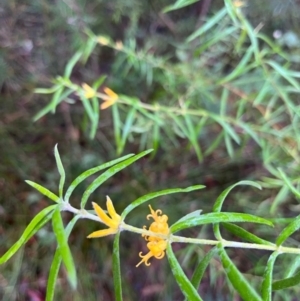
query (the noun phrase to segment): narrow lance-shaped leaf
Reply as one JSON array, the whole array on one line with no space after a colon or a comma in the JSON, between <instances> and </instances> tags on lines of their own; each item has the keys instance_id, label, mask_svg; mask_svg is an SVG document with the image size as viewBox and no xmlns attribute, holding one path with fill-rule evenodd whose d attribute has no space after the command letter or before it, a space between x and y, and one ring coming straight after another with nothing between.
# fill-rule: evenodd
<instances>
[{"instance_id":1,"label":"narrow lance-shaped leaf","mask_svg":"<svg viewBox=\"0 0 300 301\"><path fill-rule=\"evenodd\" d=\"M181 8L192 4L200 0L177 0L175 3L164 8L162 12L165 13L170 11L177 10Z\"/></svg>"},{"instance_id":2,"label":"narrow lance-shaped leaf","mask_svg":"<svg viewBox=\"0 0 300 301\"><path fill-rule=\"evenodd\" d=\"M124 219L133 209L150 200L159 196L167 195L175 193L185 192L189 192L205 188L205 186L203 185L194 185L196 186L191 186L187 188L180 188L168 189L160 191L147 194L139 198L126 207L123 212L121 216Z\"/></svg>"},{"instance_id":3,"label":"narrow lance-shaped leaf","mask_svg":"<svg viewBox=\"0 0 300 301\"><path fill-rule=\"evenodd\" d=\"M217 247L222 264L228 278L233 286L240 295L244 301L262 301L262 299L261 298L248 282L245 278L236 267L234 263L231 260L224 249L220 243Z\"/></svg>"},{"instance_id":4,"label":"narrow lance-shaped leaf","mask_svg":"<svg viewBox=\"0 0 300 301\"><path fill-rule=\"evenodd\" d=\"M184 229L193 227L205 224L210 224L224 222L247 222L263 224L273 226L272 222L263 218L248 214L241 213L221 212L213 213L204 214L200 216L188 219L183 221L177 222L170 227L170 232L174 233Z\"/></svg>"},{"instance_id":5,"label":"narrow lance-shaped leaf","mask_svg":"<svg viewBox=\"0 0 300 301\"><path fill-rule=\"evenodd\" d=\"M172 248L170 244L168 244L167 247L166 252L172 272L178 285L180 289L184 295L188 300L198 301L202 300L197 291L185 274L177 260L173 252Z\"/></svg>"},{"instance_id":6,"label":"narrow lance-shaped leaf","mask_svg":"<svg viewBox=\"0 0 300 301\"><path fill-rule=\"evenodd\" d=\"M47 282L46 297L46 301L52 301L54 298L55 288L57 284L58 283L56 283L59 270L61 264L62 258L59 248L60 247L57 247L50 269L50 270ZM74 226L80 217L80 215L75 215L72 220L71 220L65 229L67 240Z\"/></svg>"},{"instance_id":7,"label":"narrow lance-shaped leaf","mask_svg":"<svg viewBox=\"0 0 300 301\"><path fill-rule=\"evenodd\" d=\"M206 32L211 28L220 22L225 16L227 12L225 8L223 8L216 14L206 22L205 23L205 24L198 29L192 34L187 38L187 42L190 42L201 35Z\"/></svg>"},{"instance_id":8,"label":"narrow lance-shaped leaf","mask_svg":"<svg viewBox=\"0 0 300 301\"><path fill-rule=\"evenodd\" d=\"M278 246L283 244L285 240L289 237L300 228L300 215L293 219L293 220L288 226L284 228L277 238L276 241L276 245L278 245Z\"/></svg>"},{"instance_id":9,"label":"narrow lance-shaped leaf","mask_svg":"<svg viewBox=\"0 0 300 301\"><path fill-rule=\"evenodd\" d=\"M262 287L262 299L265 301L272 301L272 285L273 269L275 261L277 257L280 253L276 251L270 255L270 256L264 273Z\"/></svg>"},{"instance_id":10,"label":"narrow lance-shaped leaf","mask_svg":"<svg viewBox=\"0 0 300 301\"><path fill-rule=\"evenodd\" d=\"M58 103L64 99L69 95L74 92L72 89L67 89L63 94L64 87L60 87L54 94L52 100L42 109L33 117L33 121L36 121L51 111L53 112L51 113L55 113L55 109Z\"/></svg>"},{"instance_id":11,"label":"narrow lance-shaped leaf","mask_svg":"<svg viewBox=\"0 0 300 301\"><path fill-rule=\"evenodd\" d=\"M53 230L55 234L57 241L59 249L59 251L62 257L62 260L66 268L68 279L73 289L75 289L77 285L77 279L76 270L71 252L68 243L67 238L64 227L60 211L58 206L54 212L52 219L52 222Z\"/></svg>"},{"instance_id":12,"label":"narrow lance-shaped leaf","mask_svg":"<svg viewBox=\"0 0 300 301\"><path fill-rule=\"evenodd\" d=\"M115 236L113 246L113 258L112 256L113 262L113 276L114 282L115 300L118 301L123 301L122 294L122 282L120 266L120 253L119 248L120 232L118 232Z\"/></svg>"},{"instance_id":13,"label":"narrow lance-shaped leaf","mask_svg":"<svg viewBox=\"0 0 300 301\"><path fill-rule=\"evenodd\" d=\"M50 199L56 202L59 202L60 198L56 195L44 187L36 183L29 180L25 180L25 182L37 190L42 194L49 198Z\"/></svg>"},{"instance_id":14,"label":"narrow lance-shaped leaf","mask_svg":"<svg viewBox=\"0 0 300 301\"><path fill-rule=\"evenodd\" d=\"M197 155L198 161L201 162L203 158L202 152L199 143L200 143L198 140L198 132L196 131L196 127L193 123L190 115L185 114L184 117L187 127L188 137L190 141L190 142L194 148Z\"/></svg>"},{"instance_id":15,"label":"narrow lance-shaped leaf","mask_svg":"<svg viewBox=\"0 0 300 301\"><path fill-rule=\"evenodd\" d=\"M75 53L69 61L66 66L65 70L64 77L69 78L76 63L78 62L82 55L82 53L83 52L79 51Z\"/></svg>"},{"instance_id":16,"label":"narrow lance-shaped leaf","mask_svg":"<svg viewBox=\"0 0 300 301\"><path fill-rule=\"evenodd\" d=\"M94 139L96 134L99 123L100 117L100 111L99 102L97 96L94 96L91 100L94 117L91 125L90 134L90 139ZM104 81L106 78L106 76L101 76L93 83L92 87L96 92L100 86Z\"/></svg>"},{"instance_id":17,"label":"narrow lance-shaped leaf","mask_svg":"<svg viewBox=\"0 0 300 301\"><path fill-rule=\"evenodd\" d=\"M218 84L223 84L230 81L234 80L237 76L244 74L246 70L245 71L247 63L251 60L253 52L253 47L250 46L247 50L244 56L237 66L236 66L232 72L223 78L222 78Z\"/></svg>"},{"instance_id":18,"label":"narrow lance-shaped leaf","mask_svg":"<svg viewBox=\"0 0 300 301\"><path fill-rule=\"evenodd\" d=\"M215 247L214 247L204 256L197 266L192 277L191 282L195 289L199 289L198 288L205 272L211 260L217 253L218 249Z\"/></svg>"},{"instance_id":19,"label":"narrow lance-shaped leaf","mask_svg":"<svg viewBox=\"0 0 300 301\"><path fill-rule=\"evenodd\" d=\"M299 284L300 282L300 271L293 276L288 278L287 278L279 280L273 282L272 286L272 290L280 290L295 286Z\"/></svg>"},{"instance_id":20,"label":"narrow lance-shaped leaf","mask_svg":"<svg viewBox=\"0 0 300 301\"><path fill-rule=\"evenodd\" d=\"M77 177L75 179L71 184L67 190L65 196L64 200L67 202L68 202L71 195L75 188L82 182L87 178L95 173L99 171L107 168L112 166L133 156L135 154L129 154L127 155L111 161L98 166L90 169L84 172Z\"/></svg>"},{"instance_id":21,"label":"narrow lance-shaped leaf","mask_svg":"<svg viewBox=\"0 0 300 301\"><path fill-rule=\"evenodd\" d=\"M213 212L221 212L222 206L225 200L225 199L231 190L235 187L239 185L248 185L253 186L257 188L261 189L261 186L258 184L252 181L241 181L239 182L238 182L224 190L218 197L215 203L213 208ZM215 224L217 225L214 225L214 233L217 239L220 240L221 240L221 236L220 231L219 224Z\"/></svg>"},{"instance_id":22,"label":"narrow lance-shaped leaf","mask_svg":"<svg viewBox=\"0 0 300 301\"><path fill-rule=\"evenodd\" d=\"M133 106L128 113L126 120L122 128L123 129L122 134L120 145L118 146L117 153L120 154L122 153L127 140L129 134L131 130L132 125L135 118L136 110L135 106L134 108Z\"/></svg>"},{"instance_id":23,"label":"narrow lance-shaped leaf","mask_svg":"<svg viewBox=\"0 0 300 301\"><path fill-rule=\"evenodd\" d=\"M278 170L280 174L280 175L285 183L289 188L292 193L297 197L300 198L300 192L296 189L288 178L282 170L283 169L278 168Z\"/></svg>"},{"instance_id":24,"label":"narrow lance-shaped leaf","mask_svg":"<svg viewBox=\"0 0 300 301\"><path fill-rule=\"evenodd\" d=\"M125 168L139 159L144 156L145 156L151 152L152 151L151 149L145 151L126 160L122 162L117 164L110 168L92 182L85 191L82 198L81 204L81 208L84 208L89 197L102 183L108 179L121 170Z\"/></svg>"},{"instance_id":25,"label":"narrow lance-shaped leaf","mask_svg":"<svg viewBox=\"0 0 300 301\"><path fill-rule=\"evenodd\" d=\"M238 226L234 224L228 223L223 223L222 226L229 231L238 237L239 237L245 240L249 241L253 243L261 244L270 245L274 246L274 244L270 242L260 238L257 236Z\"/></svg>"},{"instance_id":26,"label":"narrow lance-shaped leaf","mask_svg":"<svg viewBox=\"0 0 300 301\"><path fill-rule=\"evenodd\" d=\"M65 181L65 171L61 160L57 146L57 144L56 143L54 150L54 151L56 162L57 167L60 175L59 190L59 195L62 200L63 198L63 188Z\"/></svg>"},{"instance_id":27,"label":"narrow lance-shaped leaf","mask_svg":"<svg viewBox=\"0 0 300 301\"><path fill-rule=\"evenodd\" d=\"M4 263L8 260L18 251L20 247L26 243L40 228L51 219L54 209L58 206L56 205L52 205L50 206L45 208L34 217L26 228L17 242L1 257L0 258L0 264Z\"/></svg>"},{"instance_id":28,"label":"narrow lance-shaped leaf","mask_svg":"<svg viewBox=\"0 0 300 301\"><path fill-rule=\"evenodd\" d=\"M120 149L122 141L121 143L121 122L118 108L118 104L116 102L113 106L112 104L112 113L114 128L114 132L115 142L118 150L119 149ZM119 153L118 154L119 156Z\"/></svg>"}]
</instances>

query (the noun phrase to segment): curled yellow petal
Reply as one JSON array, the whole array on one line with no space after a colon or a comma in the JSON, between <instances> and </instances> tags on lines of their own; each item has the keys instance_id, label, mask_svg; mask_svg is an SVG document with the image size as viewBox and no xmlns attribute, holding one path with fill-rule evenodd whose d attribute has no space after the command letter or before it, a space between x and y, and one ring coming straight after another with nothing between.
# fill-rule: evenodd
<instances>
[{"instance_id":1,"label":"curled yellow petal","mask_svg":"<svg viewBox=\"0 0 300 301\"><path fill-rule=\"evenodd\" d=\"M106 196L107 200L106 204L108 212L111 217L113 221L117 222L119 225L119 223L121 220L121 219L120 215L117 214L115 210L112 202L110 198L108 197L110 196Z\"/></svg>"},{"instance_id":2,"label":"curled yellow petal","mask_svg":"<svg viewBox=\"0 0 300 301\"><path fill-rule=\"evenodd\" d=\"M109 228L108 229L100 230L93 232L89 235L88 234L87 238L97 238L106 236L110 235L115 234L117 233L117 229Z\"/></svg>"},{"instance_id":3,"label":"curled yellow petal","mask_svg":"<svg viewBox=\"0 0 300 301\"><path fill-rule=\"evenodd\" d=\"M113 100L117 100L118 99L118 95L113 91L109 88L107 87L106 87L103 89L106 94Z\"/></svg>"},{"instance_id":4,"label":"curled yellow petal","mask_svg":"<svg viewBox=\"0 0 300 301\"><path fill-rule=\"evenodd\" d=\"M142 252L140 252L139 255L142 259L136 266L137 267L144 262L146 266L151 266L149 265L152 264L147 261L153 256L152 252L148 252L146 255L142 255Z\"/></svg>"},{"instance_id":5,"label":"curled yellow petal","mask_svg":"<svg viewBox=\"0 0 300 301\"><path fill-rule=\"evenodd\" d=\"M91 87L88 84L84 83L83 82L82 87L84 91L84 96L88 99L94 97L96 95L96 91Z\"/></svg>"},{"instance_id":6,"label":"curled yellow petal","mask_svg":"<svg viewBox=\"0 0 300 301\"><path fill-rule=\"evenodd\" d=\"M100 107L102 110L106 109L114 104L116 102L113 100L108 100L104 102L100 105Z\"/></svg>"},{"instance_id":7,"label":"curled yellow petal","mask_svg":"<svg viewBox=\"0 0 300 301\"><path fill-rule=\"evenodd\" d=\"M105 100L100 106L101 109L103 110L113 105L118 99L119 98L117 94L109 88L107 87L106 87L103 89L106 94L107 94L108 98L103 99Z\"/></svg>"},{"instance_id":8,"label":"curled yellow petal","mask_svg":"<svg viewBox=\"0 0 300 301\"><path fill-rule=\"evenodd\" d=\"M112 219L108 217L108 216L101 207L97 204L93 202L92 203L92 204L94 208L94 209L98 216L103 222L104 223L109 227L112 227L112 229L115 225L112 220Z\"/></svg>"}]
</instances>

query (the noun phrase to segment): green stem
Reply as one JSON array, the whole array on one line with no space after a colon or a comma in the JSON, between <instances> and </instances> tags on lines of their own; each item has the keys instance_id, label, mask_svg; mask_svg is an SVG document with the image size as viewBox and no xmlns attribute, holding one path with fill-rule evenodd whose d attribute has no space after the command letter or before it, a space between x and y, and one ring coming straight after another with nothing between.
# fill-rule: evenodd
<instances>
[{"instance_id":1,"label":"green stem","mask_svg":"<svg viewBox=\"0 0 300 301\"><path fill-rule=\"evenodd\" d=\"M291 247L279 246L275 244L269 245L263 244L247 243L231 241L223 240L214 240L184 237L170 234L171 235L165 235L146 230L147 229L138 228L127 224L122 221L119 226L119 231L128 231L147 236L158 237L167 240L172 243L174 242L185 243L189 243L201 245L216 245L221 243L223 247L264 250L272 251L276 251L282 253L296 254L300 254L300 249ZM80 218L84 218L92 220L103 223L103 222L98 216L94 215L83 209L80 210L73 207L68 203L63 203L62 208L63 211L68 211L80 216Z\"/></svg>"}]
</instances>

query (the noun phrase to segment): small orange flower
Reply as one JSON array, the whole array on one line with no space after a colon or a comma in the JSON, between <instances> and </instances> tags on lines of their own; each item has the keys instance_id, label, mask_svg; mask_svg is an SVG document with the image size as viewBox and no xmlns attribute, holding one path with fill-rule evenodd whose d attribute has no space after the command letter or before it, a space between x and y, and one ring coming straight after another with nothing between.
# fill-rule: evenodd
<instances>
[{"instance_id":1,"label":"small orange flower","mask_svg":"<svg viewBox=\"0 0 300 301\"><path fill-rule=\"evenodd\" d=\"M142 234L146 241L150 241L147 243L147 247L150 251L144 255L140 251L139 256L143 259L135 266L138 267L143 261L147 267L151 264L147 261L152 257L154 257L157 259L162 259L165 254L165 250L167 246L167 242L166 239L150 235ZM148 230L155 233L167 236L169 234L168 217L167 215L161 215L163 211L159 210L154 211L151 206L149 206L151 214L147 215L147 219L152 218L154 219L154 223L153 221ZM146 230L146 226L142 227Z\"/></svg>"},{"instance_id":2,"label":"small orange flower","mask_svg":"<svg viewBox=\"0 0 300 301\"><path fill-rule=\"evenodd\" d=\"M89 99L95 96L96 95L96 91L91 87L88 84L84 83L83 82L82 87L84 91L84 94L85 98Z\"/></svg>"},{"instance_id":3,"label":"small orange flower","mask_svg":"<svg viewBox=\"0 0 300 301\"><path fill-rule=\"evenodd\" d=\"M116 234L119 230L119 226L121 222L121 216L117 214L115 210L112 202L110 198L107 195L107 200L106 204L108 213L107 215L104 210L98 205L96 203L92 203L95 210L98 216L104 224L105 224L109 227L108 229L100 230L94 232L87 236L87 238L94 238L101 237L113 234Z\"/></svg>"},{"instance_id":4,"label":"small orange flower","mask_svg":"<svg viewBox=\"0 0 300 301\"><path fill-rule=\"evenodd\" d=\"M106 94L107 94L108 98L106 99L105 100L100 106L101 109L103 110L113 105L118 99L119 98L117 94L110 89L106 87L103 89Z\"/></svg>"}]
</instances>

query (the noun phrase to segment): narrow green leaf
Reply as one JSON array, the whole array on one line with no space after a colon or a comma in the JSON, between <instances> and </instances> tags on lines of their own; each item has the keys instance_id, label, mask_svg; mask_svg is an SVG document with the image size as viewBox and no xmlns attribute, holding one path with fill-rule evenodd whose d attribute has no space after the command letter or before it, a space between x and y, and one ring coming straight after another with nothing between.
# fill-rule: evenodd
<instances>
[{"instance_id":1,"label":"narrow green leaf","mask_svg":"<svg viewBox=\"0 0 300 301\"><path fill-rule=\"evenodd\" d=\"M296 189L288 178L282 170L283 169L278 168L278 170L280 174L280 175L285 183L289 188L294 195L298 198L300 198L300 192Z\"/></svg>"},{"instance_id":2,"label":"narrow green leaf","mask_svg":"<svg viewBox=\"0 0 300 301\"><path fill-rule=\"evenodd\" d=\"M64 198L66 202L68 202L71 195L75 188L82 182L87 178L97 172L101 170L105 169L114 165L129 158L133 156L135 154L129 154L119 158L103 164L96 167L90 169L84 172L77 177L73 181L67 190Z\"/></svg>"},{"instance_id":3,"label":"narrow green leaf","mask_svg":"<svg viewBox=\"0 0 300 301\"><path fill-rule=\"evenodd\" d=\"M237 18L235 9L237 9L233 6L232 1L233 0L224 0L224 3L227 10L227 12L230 17L234 23L236 27L240 27L240 23Z\"/></svg>"},{"instance_id":4,"label":"narrow green leaf","mask_svg":"<svg viewBox=\"0 0 300 301\"><path fill-rule=\"evenodd\" d=\"M153 150L151 149L143 152L117 164L110 168L94 180L88 187L85 191L82 198L81 202L81 206L82 210L84 208L89 197L102 183L111 177L118 172L125 168L139 159L145 156L150 153Z\"/></svg>"},{"instance_id":5,"label":"narrow green leaf","mask_svg":"<svg viewBox=\"0 0 300 301\"><path fill-rule=\"evenodd\" d=\"M279 235L276 240L276 245L282 245L287 238L288 238L300 228L300 215L293 219L293 220L289 225L285 227Z\"/></svg>"},{"instance_id":6,"label":"narrow green leaf","mask_svg":"<svg viewBox=\"0 0 300 301\"><path fill-rule=\"evenodd\" d=\"M122 153L126 143L127 139L132 127L133 122L135 118L136 112L136 108L134 107L132 107L128 113L126 120L124 124L122 134L121 141L120 145L117 150L117 153L120 154Z\"/></svg>"},{"instance_id":7,"label":"narrow green leaf","mask_svg":"<svg viewBox=\"0 0 300 301\"><path fill-rule=\"evenodd\" d=\"M71 252L68 244L67 237L64 227L59 207L57 207L53 214L52 219L52 226L57 240L58 246L59 251L66 269L69 282L72 288L75 289L77 285L77 279L76 270Z\"/></svg>"},{"instance_id":8,"label":"narrow green leaf","mask_svg":"<svg viewBox=\"0 0 300 301\"><path fill-rule=\"evenodd\" d=\"M272 286L272 290L280 290L295 286L299 284L300 282L300 271L293 276L288 278L287 278L279 280L273 282Z\"/></svg>"},{"instance_id":9,"label":"narrow green leaf","mask_svg":"<svg viewBox=\"0 0 300 301\"><path fill-rule=\"evenodd\" d=\"M236 236L251 242L254 243L274 246L274 244L270 242L260 238L257 236L238 226L234 224L228 223L223 223L222 226Z\"/></svg>"},{"instance_id":10,"label":"narrow green leaf","mask_svg":"<svg viewBox=\"0 0 300 301\"><path fill-rule=\"evenodd\" d=\"M81 100L86 113L89 118L91 123L93 123L95 118L95 117L92 106L90 100L85 97L83 96L85 95L81 95Z\"/></svg>"},{"instance_id":11,"label":"narrow green leaf","mask_svg":"<svg viewBox=\"0 0 300 301\"><path fill-rule=\"evenodd\" d=\"M204 153L205 156L207 156L213 152L220 144L224 136L224 131L221 131L215 139L206 150Z\"/></svg>"},{"instance_id":12,"label":"narrow green leaf","mask_svg":"<svg viewBox=\"0 0 300 301\"><path fill-rule=\"evenodd\" d=\"M170 227L171 234L187 228L194 227L199 225L208 224L213 224L223 222L247 222L263 224L273 226L272 222L263 218L258 217L253 215L241 213L221 212L213 213L204 214L200 216L191 218L180 222L177 222Z\"/></svg>"},{"instance_id":13,"label":"narrow green leaf","mask_svg":"<svg viewBox=\"0 0 300 301\"><path fill-rule=\"evenodd\" d=\"M65 88L62 85L53 95L53 96L50 102L51 108L52 113L55 113L56 109L56 107L60 101L62 93L63 93Z\"/></svg>"},{"instance_id":14,"label":"narrow green leaf","mask_svg":"<svg viewBox=\"0 0 300 301\"><path fill-rule=\"evenodd\" d=\"M55 113L55 109L58 103L60 102L70 95L70 94L74 92L73 90L69 89L68 89L63 93L62 94L64 87L62 87L56 91L53 96L52 100L41 110L33 117L33 121L35 122L36 121L51 111L53 112L51 113Z\"/></svg>"},{"instance_id":15,"label":"narrow green leaf","mask_svg":"<svg viewBox=\"0 0 300 301\"><path fill-rule=\"evenodd\" d=\"M233 80L237 77L245 73L246 71L246 66L251 59L252 59L253 51L253 47L250 46L247 50L244 56L239 63L230 74L229 74L220 80L217 84L219 84L220 85Z\"/></svg>"},{"instance_id":16,"label":"narrow green leaf","mask_svg":"<svg viewBox=\"0 0 300 301\"><path fill-rule=\"evenodd\" d=\"M198 132L196 131L196 127L193 123L190 115L185 114L184 117L187 127L188 133L188 137L190 141L190 142L194 148L195 151L199 162L201 162L203 159L202 151L201 150L198 139Z\"/></svg>"},{"instance_id":17,"label":"narrow green leaf","mask_svg":"<svg viewBox=\"0 0 300 301\"><path fill-rule=\"evenodd\" d=\"M261 140L255 131L251 129L250 125L246 123L238 121L238 126L240 126L249 136L253 138L254 141L260 146L262 146Z\"/></svg>"},{"instance_id":18,"label":"narrow green leaf","mask_svg":"<svg viewBox=\"0 0 300 301\"><path fill-rule=\"evenodd\" d=\"M227 13L226 8L221 9L216 15L206 21L203 26L202 26L198 29L192 34L187 38L187 42L191 42L192 41L196 38L200 36L211 28L217 24L225 17Z\"/></svg>"},{"instance_id":19,"label":"narrow green leaf","mask_svg":"<svg viewBox=\"0 0 300 301\"><path fill-rule=\"evenodd\" d=\"M264 273L262 287L262 297L263 301L272 301L272 285L273 269L275 261L277 257L280 253L276 251L275 250L270 256L266 267Z\"/></svg>"},{"instance_id":20,"label":"narrow green leaf","mask_svg":"<svg viewBox=\"0 0 300 301\"><path fill-rule=\"evenodd\" d=\"M121 124L119 112L117 103L112 106L112 113L114 128L114 133L115 141L117 149L117 150L121 148ZM117 153L119 154L118 151Z\"/></svg>"},{"instance_id":21,"label":"narrow green leaf","mask_svg":"<svg viewBox=\"0 0 300 301\"><path fill-rule=\"evenodd\" d=\"M283 186L279 191L278 193L272 202L272 204L270 209L270 213L274 215L277 208L280 204L287 200L287 196L289 195L290 190L288 186Z\"/></svg>"},{"instance_id":22,"label":"narrow green leaf","mask_svg":"<svg viewBox=\"0 0 300 301\"><path fill-rule=\"evenodd\" d=\"M46 297L46 301L52 301L54 298L56 283L60 266L61 265L62 257L60 252L59 247L57 247L50 269L48 278L47 282ZM75 215L71 221L70 221L65 230L66 234L66 236L67 240L74 226L80 217L80 215Z\"/></svg>"},{"instance_id":23,"label":"narrow green leaf","mask_svg":"<svg viewBox=\"0 0 300 301\"><path fill-rule=\"evenodd\" d=\"M170 11L177 10L181 8L192 4L199 1L200 0L177 0L175 3L166 7L161 11L164 13L166 13Z\"/></svg>"},{"instance_id":24,"label":"narrow green leaf","mask_svg":"<svg viewBox=\"0 0 300 301\"><path fill-rule=\"evenodd\" d=\"M65 181L65 171L61 160L57 146L57 144L56 144L54 149L54 153L56 161L56 163L60 176L59 191L59 195L62 200L63 198L63 188Z\"/></svg>"},{"instance_id":25,"label":"narrow green leaf","mask_svg":"<svg viewBox=\"0 0 300 301\"><path fill-rule=\"evenodd\" d=\"M212 258L217 254L218 250L215 246L214 248L213 248L209 251L199 263L196 268L192 277L191 282L193 286L194 286L197 290L199 286L205 272Z\"/></svg>"},{"instance_id":26,"label":"narrow green leaf","mask_svg":"<svg viewBox=\"0 0 300 301\"><path fill-rule=\"evenodd\" d=\"M153 152L151 155L152 159L154 157L157 151L159 146L160 136L160 125L156 122L155 121L153 125L152 138L152 146L154 151Z\"/></svg>"},{"instance_id":27,"label":"narrow green leaf","mask_svg":"<svg viewBox=\"0 0 300 301\"><path fill-rule=\"evenodd\" d=\"M163 191L154 192L147 194L139 198L134 201L129 205L125 208L121 216L124 219L133 209L150 200L159 196L168 195L170 194L183 192L183 193L201 189L205 188L205 186L201 185L194 185L196 186L191 186L187 188L181 189L183 188L178 188L162 190Z\"/></svg>"},{"instance_id":28,"label":"narrow green leaf","mask_svg":"<svg viewBox=\"0 0 300 301\"><path fill-rule=\"evenodd\" d=\"M60 87L60 85L55 85L49 88L36 88L34 91L34 93L41 94L51 94L57 91Z\"/></svg>"},{"instance_id":29,"label":"narrow green leaf","mask_svg":"<svg viewBox=\"0 0 300 301\"><path fill-rule=\"evenodd\" d=\"M36 215L31 221L24 231L19 239L5 254L0 257L0 264L4 263L8 260L18 251L20 247L26 243L39 229L51 219L54 209L58 206L56 205L52 205L50 206L45 208Z\"/></svg>"},{"instance_id":30,"label":"narrow green leaf","mask_svg":"<svg viewBox=\"0 0 300 301\"><path fill-rule=\"evenodd\" d=\"M88 39L83 48L82 55L82 60L84 64L85 64L88 59L98 43L97 42L95 38L95 36L92 36L90 35L89 39Z\"/></svg>"},{"instance_id":31,"label":"narrow green leaf","mask_svg":"<svg viewBox=\"0 0 300 301\"><path fill-rule=\"evenodd\" d=\"M233 34L233 33L238 31L239 30L235 27L228 27L228 24L226 29L225 27L224 30L220 31L220 34L215 34L211 36L208 40L203 43L200 44L196 49L194 52L195 57L196 56L199 56L206 50L215 44L221 41L227 40L229 35Z\"/></svg>"},{"instance_id":32,"label":"narrow green leaf","mask_svg":"<svg viewBox=\"0 0 300 301\"><path fill-rule=\"evenodd\" d=\"M230 157L230 158L234 158L234 149L231 138L226 131L223 130L224 134L224 139L227 152Z\"/></svg>"},{"instance_id":33,"label":"narrow green leaf","mask_svg":"<svg viewBox=\"0 0 300 301\"><path fill-rule=\"evenodd\" d=\"M177 221L178 222L182 222L189 219L199 217L201 214L202 210L198 210L194 211L184 216Z\"/></svg>"},{"instance_id":34,"label":"narrow green leaf","mask_svg":"<svg viewBox=\"0 0 300 301\"><path fill-rule=\"evenodd\" d=\"M100 117L100 110L98 98L96 96L94 97L93 97L91 101L92 103L93 114L94 116L91 126L90 135L90 139L94 139L96 134L99 123ZM101 76L93 83L92 87L94 90L98 90L98 89L103 83L106 78L106 76Z\"/></svg>"},{"instance_id":35,"label":"narrow green leaf","mask_svg":"<svg viewBox=\"0 0 300 301\"><path fill-rule=\"evenodd\" d=\"M197 291L185 274L177 260L170 244L168 244L167 247L166 252L172 272L178 285L180 289L184 295L188 300L198 301L202 300Z\"/></svg>"},{"instance_id":36,"label":"narrow green leaf","mask_svg":"<svg viewBox=\"0 0 300 301\"><path fill-rule=\"evenodd\" d=\"M115 236L113 246L113 253L112 257L113 261L113 268L112 266L113 272L114 286L115 296L114 296L116 301L123 301L122 294L122 282L120 266L120 253L119 248L120 232L118 232Z\"/></svg>"},{"instance_id":37,"label":"narrow green leaf","mask_svg":"<svg viewBox=\"0 0 300 301\"><path fill-rule=\"evenodd\" d=\"M216 122L220 124L220 125L226 133L228 133L234 141L238 144L240 144L240 137L236 134L235 130L231 127L229 123L227 123L224 119L224 117L216 115L211 115L211 118L215 120Z\"/></svg>"},{"instance_id":38,"label":"narrow green leaf","mask_svg":"<svg viewBox=\"0 0 300 301\"><path fill-rule=\"evenodd\" d=\"M290 75L288 69L286 69L274 61L272 60L267 61L265 62L270 65L273 69L283 77L292 85L299 91L300 91L300 86L298 82Z\"/></svg>"},{"instance_id":39,"label":"narrow green leaf","mask_svg":"<svg viewBox=\"0 0 300 301\"><path fill-rule=\"evenodd\" d=\"M258 184L252 181L241 181L232 185L223 191L218 197L215 203L213 208L213 212L221 212L222 206L227 196L232 189L239 185L248 185L253 186L259 189L261 189L261 186ZM221 236L219 226L220 225L216 224L214 226L214 233L217 239L220 240L221 238Z\"/></svg>"},{"instance_id":40,"label":"narrow green leaf","mask_svg":"<svg viewBox=\"0 0 300 301\"><path fill-rule=\"evenodd\" d=\"M244 301L262 301L261 297L257 294L257 293L251 286L240 271L237 269L235 265L231 260L224 249L220 243L217 247L222 264L228 278L233 286L240 295Z\"/></svg>"},{"instance_id":41,"label":"narrow green leaf","mask_svg":"<svg viewBox=\"0 0 300 301\"><path fill-rule=\"evenodd\" d=\"M64 74L64 77L69 78L71 75L73 69L76 63L78 62L82 55L82 53L83 52L79 51L75 53L69 61L66 66Z\"/></svg>"},{"instance_id":42,"label":"narrow green leaf","mask_svg":"<svg viewBox=\"0 0 300 301\"><path fill-rule=\"evenodd\" d=\"M25 180L25 182L37 190L42 194L44 195L50 199L58 203L60 200L60 198L56 195L44 187L36 183L29 180Z\"/></svg>"},{"instance_id":43,"label":"narrow green leaf","mask_svg":"<svg viewBox=\"0 0 300 301\"><path fill-rule=\"evenodd\" d=\"M232 185L223 191L218 197L215 203L213 208L213 212L220 212L222 208L223 202L224 204L225 199L231 190L237 186L242 185L247 185L255 187L259 189L261 189L261 186L255 182L246 180L242 180L244 181L240 181Z\"/></svg>"},{"instance_id":44,"label":"narrow green leaf","mask_svg":"<svg viewBox=\"0 0 300 301\"><path fill-rule=\"evenodd\" d=\"M253 106L258 106L265 98L266 100L267 95L271 93L273 89L273 87L271 86L269 81L265 81L265 82L262 87L257 93L256 97L253 102Z\"/></svg>"}]
</instances>

